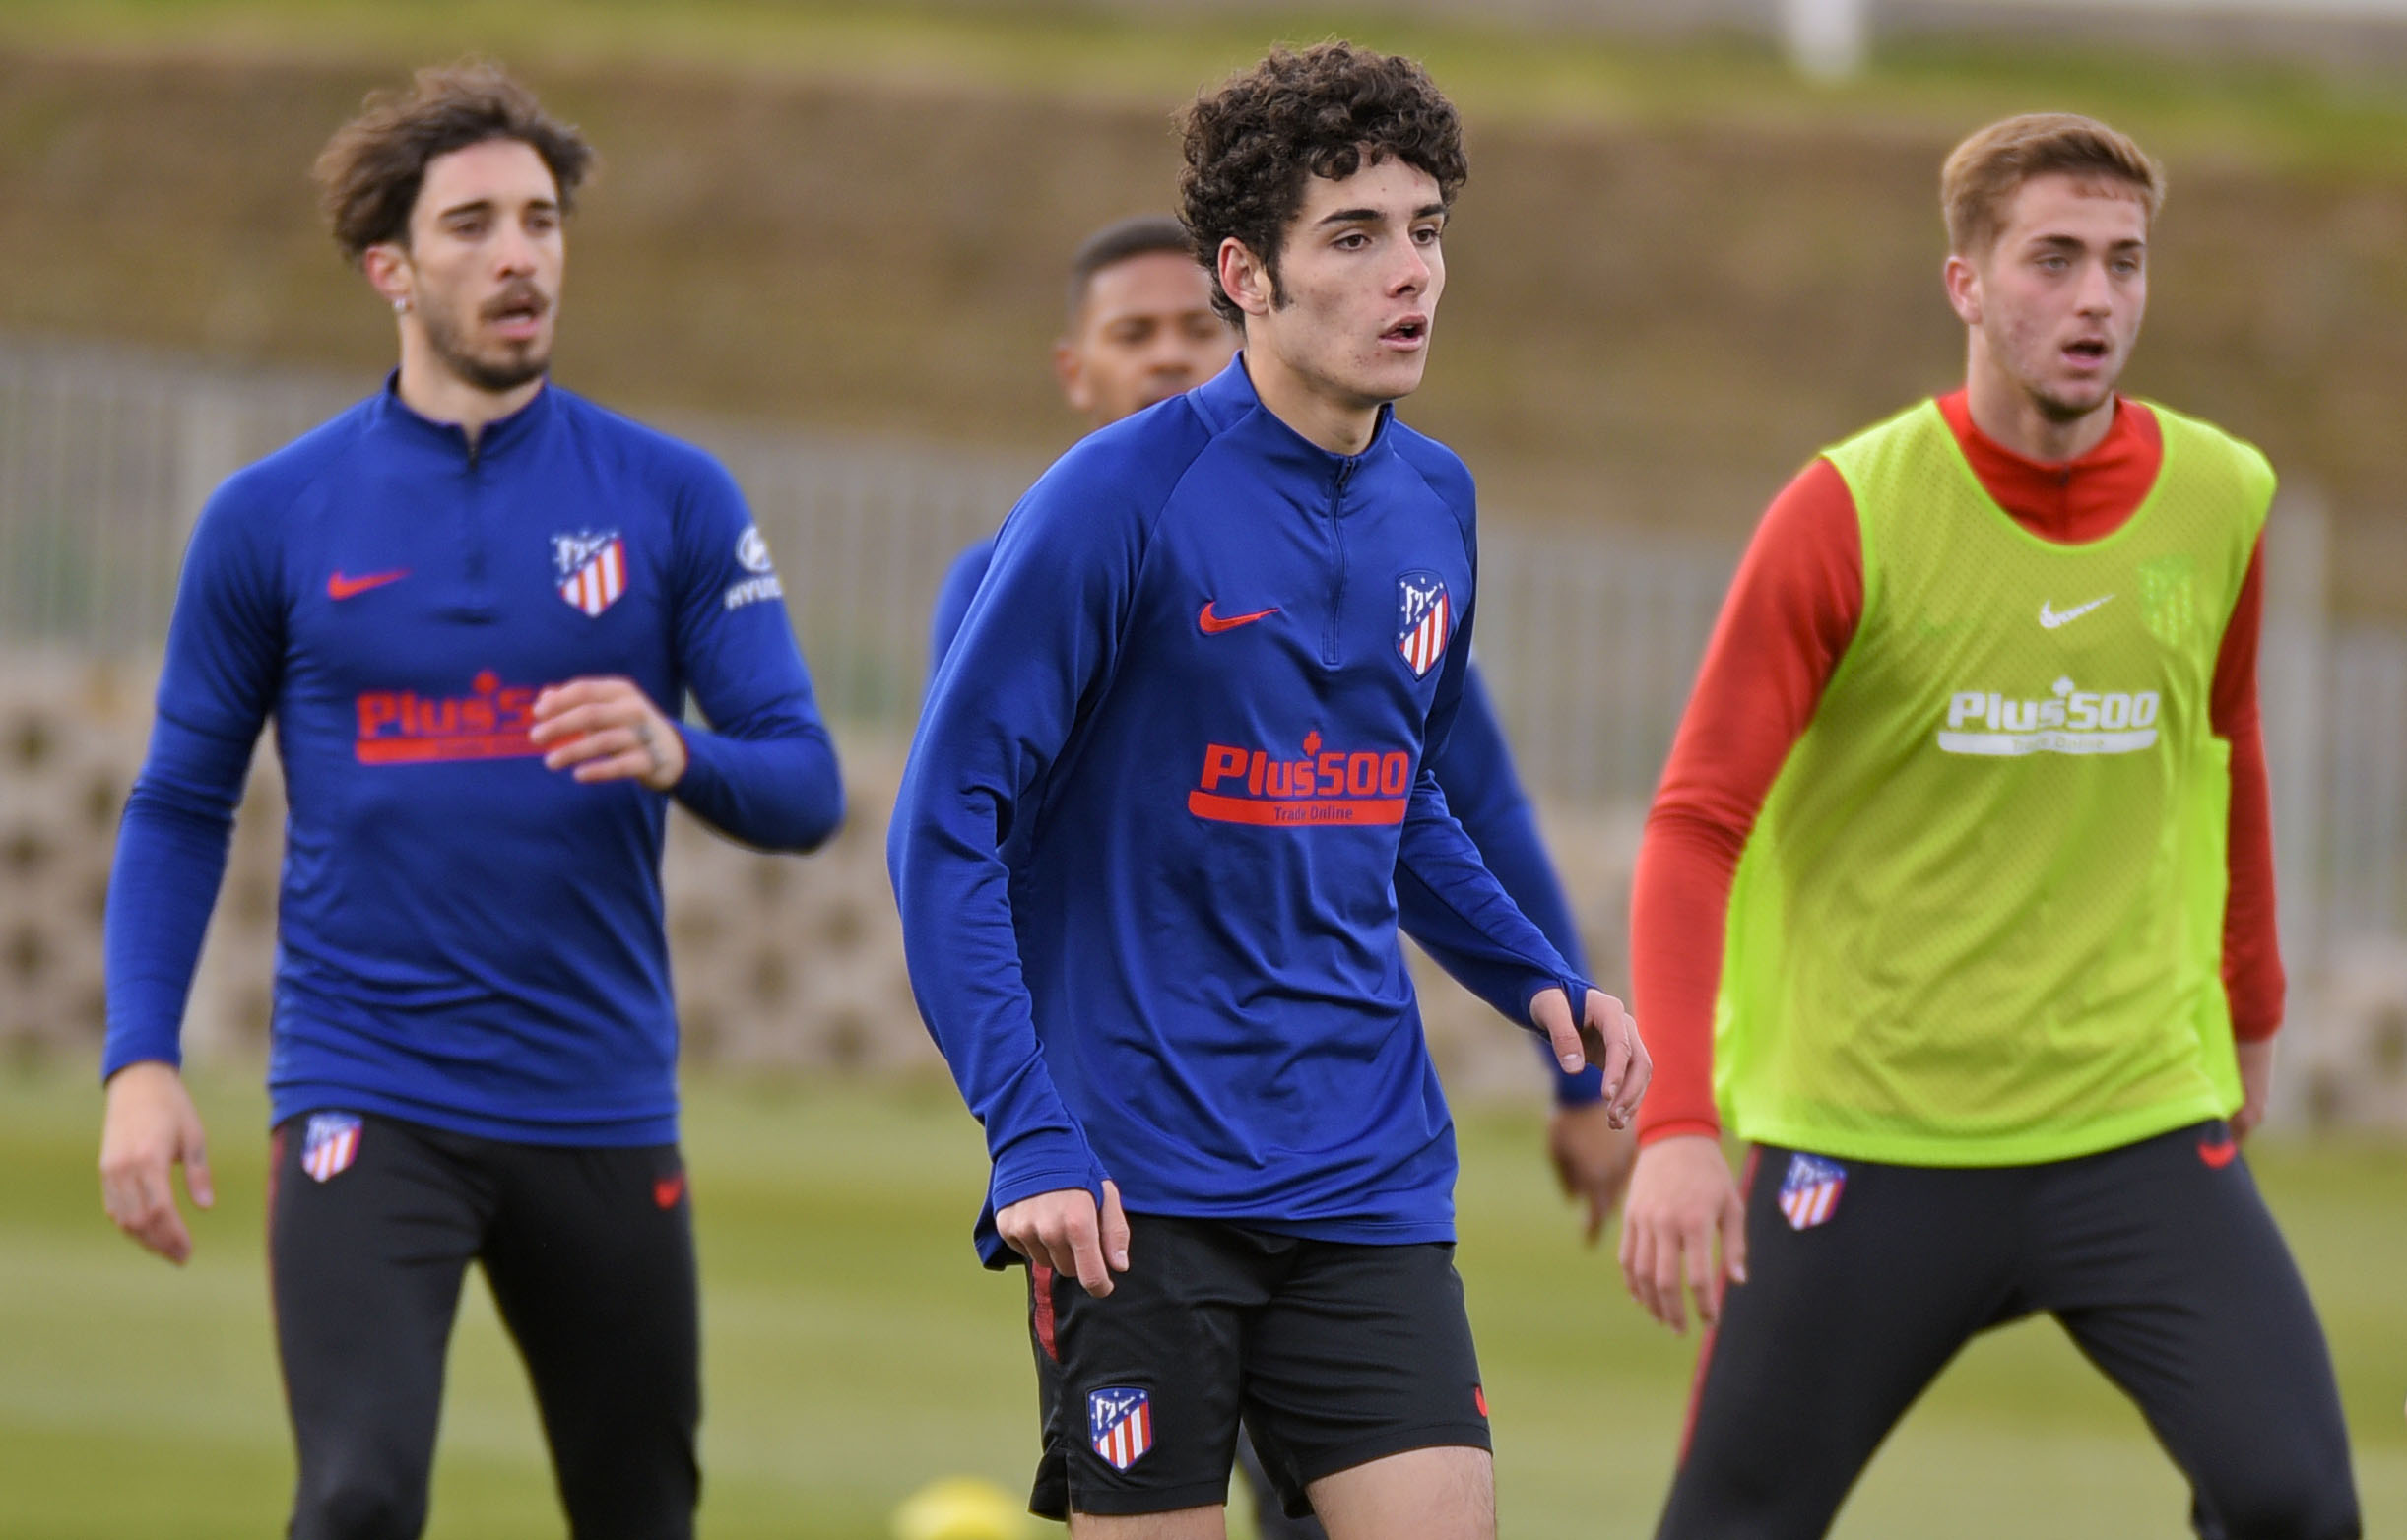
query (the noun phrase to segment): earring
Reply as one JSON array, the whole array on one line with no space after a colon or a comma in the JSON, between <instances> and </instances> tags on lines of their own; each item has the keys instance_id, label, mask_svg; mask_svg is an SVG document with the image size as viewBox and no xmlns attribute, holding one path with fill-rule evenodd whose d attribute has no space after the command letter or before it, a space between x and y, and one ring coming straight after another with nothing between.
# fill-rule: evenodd
<instances>
[{"instance_id":1,"label":"earring","mask_svg":"<svg viewBox=\"0 0 2407 1540\"><path fill-rule=\"evenodd\" d=\"M391 301L394 312L398 314L407 312L410 307L410 300L405 296L397 296Z\"/></svg>"}]
</instances>

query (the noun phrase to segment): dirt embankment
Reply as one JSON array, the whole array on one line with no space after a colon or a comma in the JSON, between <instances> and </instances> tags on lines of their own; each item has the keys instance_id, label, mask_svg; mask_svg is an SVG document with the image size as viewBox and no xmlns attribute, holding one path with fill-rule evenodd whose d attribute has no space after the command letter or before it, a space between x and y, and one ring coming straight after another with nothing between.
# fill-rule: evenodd
<instances>
[{"instance_id":1,"label":"dirt embankment","mask_svg":"<svg viewBox=\"0 0 2407 1540\"><path fill-rule=\"evenodd\" d=\"M760 418L1052 447L1069 434L1044 366L1066 251L1092 223L1170 201L1175 159L1167 112L930 90L609 71L530 71L552 105L585 125L609 160L576 225L562 377L633 410L703 409ZM1474 126L1474 175L1448 242L1452 275L1432 382L1410 415L1464 450L1497 505L1536 519L1611 519L1735 540L1779 482L1816 446L1954 377L1961 341L1936 288L1935 138L1871 129L1816 135ZM0 329L108 338L266 360L377 368L390 356L390 331L316 225L303 172L324 137L384 75L339 66L0 61ZM2179 163L2156 257L2154 311L2130 385L2257 438L2294 481L2317 485L2340 518L2335 572L2349 608L2407 613L2407 185L2392 181L2308 183Z\"/></svg>"}]
</instances>

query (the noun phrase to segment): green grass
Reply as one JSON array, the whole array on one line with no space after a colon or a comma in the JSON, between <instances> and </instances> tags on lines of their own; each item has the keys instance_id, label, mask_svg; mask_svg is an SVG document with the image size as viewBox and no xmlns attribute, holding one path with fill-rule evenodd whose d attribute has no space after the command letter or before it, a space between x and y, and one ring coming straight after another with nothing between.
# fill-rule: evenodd
<instances>
[{"instance_id":1,"label":"green grass","mask_svg":"<svg viewBox=\"0 0 2407 1540\"><path fill-rule=\"evenodd\" d=\"M2329 170L2407 170L2407 112L2392 77L2342 80L2306 68L2244 59L2153 61L2105 44L1911 39L1884 46L1863 78L1839 88L1800 81L1765 41L1724 35L1639 44L1581 32L1367 14L1337 3L1160 9L1144 16L1069 4L863 3L859 0L14 0L0 11L0 47L126 53L188 51L221 57L430 60L473 49L558 66L631 61L758 75L871 78L1171 102L1254 60L1267 42L1342 34L1424 58L1473 119L1767 125L1859 122L1945 134L2011 111L2072 103L2115 118L2161 149L2257 165Z\"/></svg>"},{"instance_id":2,"label":"green grass","mask_svg":"<svg viewBox=\"0 0 2407 1540\"><path fill-rule=\"evenodd\" d=\"M965 1234L983 1170L976 1133L945 1090L703 1080L691 1086L687 1140L701 1233L706 1351L705 1534L874 1538L900 1497L937 1473L977 1473L1017 1489L1033 1451L1032 1388L1015 1283L977 1269ZM0 1073L0 1534L34 1537L253 1536L277 1530L292 1476L261 1274L262 1098L242 1079L202 1079L224 1199L201 1223L199 1254L181 1273L138 1253L101 1220L92 1167L98 1098L79 1070ZM1490 1111L1465 1120L1463 1258L1494 1412L1506 1535L1597 1537L1648 1534L1669 1468L1693 1348L1643 1322L1601 1255L1583 1251L1541 1172L1535 1115ZM1838 1532L1853 1537L2127 1537L2181 1534L2182 1492L2132 1411L2042 1321L1984 1338L1933 1391L1878 1460ZM2371 1535L2407 1532L2407 1315L2398 1309L2407 1254L2407 1164L2394 1149L2270 1146L2254 1157L2325 1313L2349 1402ZM472 1283L453 1356L430 1535L454 1540L558 1532L524 1378L480 1285Z\"/></svg>"}]
</instances>

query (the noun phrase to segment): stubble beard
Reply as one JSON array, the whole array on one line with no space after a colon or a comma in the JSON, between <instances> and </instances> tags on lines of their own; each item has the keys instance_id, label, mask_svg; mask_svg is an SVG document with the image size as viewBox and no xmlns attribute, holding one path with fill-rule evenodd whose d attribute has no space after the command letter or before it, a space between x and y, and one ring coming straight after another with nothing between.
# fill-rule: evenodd
<instances>
[{"instance_id":1,"label":"stubble beard","mask_svg":"<svg viewBox=\"0 0 2407 1540\"><path fill-rule=\"evenodd\" d=\"M448 371L475 387L489 394L506 394L544 375L549 369L549 348L534 343L504 346L511 351L500 359L479 356L466 343L466 329L457 325L449 314L428 308L420 313L430 349Z\"/></svg>"}]
</instances>

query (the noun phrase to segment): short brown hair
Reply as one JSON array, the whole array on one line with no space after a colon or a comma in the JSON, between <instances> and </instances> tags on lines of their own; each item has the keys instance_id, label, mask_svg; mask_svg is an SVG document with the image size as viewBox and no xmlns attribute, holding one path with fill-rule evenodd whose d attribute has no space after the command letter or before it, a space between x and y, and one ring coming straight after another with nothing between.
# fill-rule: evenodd
<instances>
[{"instance_id":1,"label":"short brown hair","mask_svg":"<svg viewBox=\"0 0 2407 1540\"><path fill-rule=\"evenodd\" d=\"M572 206L574 192L593 167L596 153L576 128L546 116L533 93L490 62L474 60L418 70L409 90L370 92L358 116L339 129L315 160L312 175L339 248L355 264L371 245L405 239L427 164L443 155L492 140L516 140L533 148L553 174L563 213Z\"/></svg>"},{"instance_id":2,"label":"short brown hair","mask_svg":"<svg viewBox=\"0 0 2407 1540\"><path fill-rule=\"evenodd\" d=\"M1275 294L1277 258L1286 229L1301 209L1308 175L1341 179L1391 157L1427 173L1438 182L1441 200L1450 205L1468 175L1458 112L1417 62L1336 40L1295 51L1274 48L1259 65L1192 104L1183 121L1182 220L1197 257L1214 277L1213 305L1232 324L1243 318L1217 283L1218 250L1232 235L1263 261Z\"/></svg>"},{"instance_id":3,"label":"short brown hair","mask_svg":"<svg viewBox=\"0 0 2407 1540\"><path fill-rule=\"evenodd\" d=\"M2162 167L2129 137L2095 119L2071 113L2034 113L2011 117L1984 127L1959 144L1944 162L1941 181L1942 203L1951 252L1964 256L1986 249L2003 227L2005 206L2022 185L2037 176L2053 173L2124 181L2140 195L2152 224L2162 206L2166 187Z\"/></svg>"}]
</instances>

